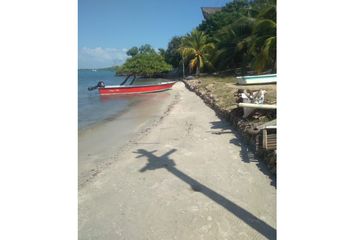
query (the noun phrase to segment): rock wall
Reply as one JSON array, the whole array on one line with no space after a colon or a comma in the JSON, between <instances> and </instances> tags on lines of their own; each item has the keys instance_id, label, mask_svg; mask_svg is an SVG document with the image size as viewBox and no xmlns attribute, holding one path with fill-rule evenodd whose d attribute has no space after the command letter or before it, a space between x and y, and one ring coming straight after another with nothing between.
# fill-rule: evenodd
<instances>
[{"instance_id":1,"label":"rock wall","mask_svg":"<svg viewBox=\"0 0 354 240\"><path fill-rule=\"evenodd\" d=\"M241 138L242 142L248 146L250 150L254 153L257 158L265 162L267 166L272 174L276 174L276 151L264 150L256 150L256 133L253 129L257 126L263 123L251 122L245 120L241 117L243 114L243 109L239 108L225 109L218 105L216 100L214 96L209 92L198 88L198 85L192 83L195 81L189 81L181 80L185 83L186 88L198 95L205 103L215 111L218 116L229 121L236 131L237 135Z\"/></svg>"}]
</instances>

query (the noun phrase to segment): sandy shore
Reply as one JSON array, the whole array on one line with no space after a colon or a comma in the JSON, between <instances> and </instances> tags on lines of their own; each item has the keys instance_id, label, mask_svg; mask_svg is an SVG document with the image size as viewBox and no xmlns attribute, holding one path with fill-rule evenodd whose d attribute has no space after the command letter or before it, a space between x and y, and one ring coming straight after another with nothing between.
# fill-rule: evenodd
<instances>
[{"instance_id":1,"label":"sandy shore","mask_svg":"<svg viewBox=\"0 0 354 240\"><path fill-rule=\"evenodd\" d=\"M79 239L275 239L276 227L276 189L270 175L263 164L254 159L247 149L236 137L229 124L218 118L212 110L204 104L200 98L186 89L182 83L177 83L170 92L171 96L154 120L143 126L138 135L124 146L124 151L120 151L110 156L107 166L95 174L79 188Z\"/></svg>"},{"instance_id":2,"label":"sandy shore","mask_svg":"<svg viewBox=\"0 0 354 240\"><path fill-rule=\"evenodd\" d=\"M133 105L132 107L121 113L104 121L79 131L78 137L79 141L78 147L79 153L78 160L79 168L79 186L80 188L113 162L117 160L118 153L126 149L126 145L140 137L146 133L146 131L158 123L161 117L174 100L175 96L172 91L169 91L160 93L144 95L139 95L139 103ZM135 97L126 94L126 98Z\"/></svg>"}]
</instances>

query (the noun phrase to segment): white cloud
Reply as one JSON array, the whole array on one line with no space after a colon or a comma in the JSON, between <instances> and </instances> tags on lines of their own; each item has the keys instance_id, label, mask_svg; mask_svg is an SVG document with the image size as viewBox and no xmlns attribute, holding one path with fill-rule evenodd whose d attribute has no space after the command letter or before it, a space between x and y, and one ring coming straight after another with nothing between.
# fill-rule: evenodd
<instances>
[{"instance_id":1,"label":"white cloud","mask_svg":"<svg viewBox=\"0 0 354 240\"><path fill-rule=\"evenodd\" d=\"M99 47L95 48L91 48L83 47L84 48L79 48L78 56L79 60L78 62L79 68L98 68L107 67L115 65L119 65L123 63L129 57L125 54L127 50L125 48L121 49L111 48L103 48Z\"/></svg>"}]
</instances>

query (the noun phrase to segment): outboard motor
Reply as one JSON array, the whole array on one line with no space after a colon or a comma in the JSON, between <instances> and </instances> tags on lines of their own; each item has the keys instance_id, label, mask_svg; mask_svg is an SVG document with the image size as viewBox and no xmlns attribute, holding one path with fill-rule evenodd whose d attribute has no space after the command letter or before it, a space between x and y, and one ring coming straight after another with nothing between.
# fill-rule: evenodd
<instances>
[{"instance_id":1,"label":"outboard motor","mask_svg":"<svg viewBox=\"0 0 354 240\"><path fill-rule=\"evenodd\" d=\"M91 91L92 91L100 87L103 87L101 88L105 87L105 85L103 81L99 81L96 86L88 87L88 90Z\"/></svg>"}]
</instances>

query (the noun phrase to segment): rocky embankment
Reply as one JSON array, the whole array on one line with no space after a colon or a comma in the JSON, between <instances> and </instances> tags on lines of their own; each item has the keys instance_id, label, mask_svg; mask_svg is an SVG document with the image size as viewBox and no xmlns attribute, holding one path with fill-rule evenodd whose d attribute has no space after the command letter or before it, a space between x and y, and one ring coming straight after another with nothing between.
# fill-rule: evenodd
<instances>
[{"instance_id":1,"label":"rocky embankment","mask_svg":"<svg viewBox=\"0 0 354 240\"><path fill-rule=\"evenodd\" d=\"M251 91L256 90L263 89L267 90L268 94L265 99L265 103L272 104L276 102L276 85L266 86L238 86L234 84L222 82L224 83L213 82L203 83L203 79L197 79L195 80L187 80L183 81L188 89L196 94L210 107L215 111L218 116L223 118L230 122L235 129L238 136L244 143L248 145L250 149L255 155L258 158L266 163L271 173L276 174L276 150L271 150L257 149L256 147L257 127L276 118L276 111L272 110L256 110L251 115L246 118L242 118L243 112L242 108L238 108L236 104L237 100L237 92L240 90L247 90ZM224 89L217 91L218 85L222 84ZM228 98L228 104L225 104L226 98ZM224 96L226 91L228 96ZM230 102L230 97L232 97L232 102Z\"/></svg>"}]
</instances>

